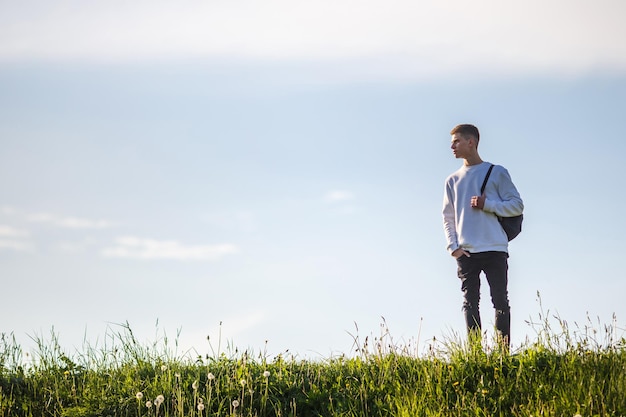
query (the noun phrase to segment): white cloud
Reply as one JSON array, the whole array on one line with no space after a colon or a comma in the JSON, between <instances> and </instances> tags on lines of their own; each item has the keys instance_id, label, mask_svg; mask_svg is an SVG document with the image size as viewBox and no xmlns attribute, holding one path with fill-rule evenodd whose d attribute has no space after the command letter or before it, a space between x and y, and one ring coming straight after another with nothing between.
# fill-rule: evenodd
<instances>
[{"instance_id":1,"label":"white cloud","mask_svg":"<svg viewBox=\"0 0 626 417\"><path fill-rule=\"evenodd\" d=\"M19 238L24 238L29 236L30 234L29 232L25 230L19 229L9 226L4 225L0 225L0 237Z\"/></svg>"},{"instance_id":2,"label":"white cloud","mask_svg":"<svg viewBox=\"0 0 626 417\"><path fill-rule=\"evenodd\" d=\"M59 216L48 213L37 213L35 214L27 215L27 220L31 222L49 224L57 227L73 229L103 229L112 227L114 224L108 221L99 219L97 220L74 217L67 217Z\"/></svg>"},{"instance_id":3,"label":"white cloud","mask_svg":"<svg viewBox=\"0 0 626 417\"><path fill-rule=\"evenodd\" d=\"M349 215L354 213L356 209L350 202L354 201L355 196L352 192L344 190L334 190L329 192L324 196L324 200L331 206L331 213L337 215Z\"/></svg>"},{"instance_id":4,"label":"white cloud","mask_svg":"<svg viewBox=\"0 0 626 417\"><path fill-rule=\"evenodd\" d=\"M0 214L5 215L12 215L16 214L16 210L12 207L8 206L0 206Z\"/></svg>"},{"instance_id":5,"label":"white cloud","mask_svg":"<svg viewBox=\"0 0 626 417\"><path fill-rule=\"evenodd\" d=\"M97 244L96 240L92 238L85 238L79 241L61 241L54 244L54 250L64 254L74 255L79 254L83 254L90 248Z\"/></svg>"},{"instance_id":6,"label":"white cloud","mask_svg":"<svg viewBox=\"0 0 626 417\"><path fill-rule=\"evenodd\" d=\"M0 4L0 62L39 60L68 61L83 60L124 62L151 59L236 59L284 62L331 62L347 71L402 76L429 75L483 71L527 72L534 71L569 73L599 69L626 71L626 26L622 24L626 3L621 0L557 0L546 2L539 0L504 2L497 0L423 0L341 0L267 0L262 2L250 0L168 2L163 0L88 2L77 0L58 2L27 0Z\"/></svg>"},{"instance_id":7,"label":"white cloud","mask_svg":"<svg viewBox=\"0 0 626 417\"><path fill-rule=\"evenodd\" d=\"M33 249L33 246L29 239L30 234L27 230L20 229L5 225L0 225L0 250L28 251Z\"/></svg>"},{"instance_id":8,"label":"white cloud","mask_svg":"<svg viewBox=\"0 0 626 417\"><path fill-rule=\"evenodd\" d=\"M324 198L326 202L337 202L353 200L354 196L351 192L343 190L334 190L327 193Z\"/></svg>"},{"instance_id":9,"label":"white cloud","mask_svg":"<svg viewBox=\"0 0 626 417\"><path fill-rule=\"evenodd\" d=\"M157 240L128 236L117 238L115 246L103 249L101 253L104 257L115 258L122 258L148 260L165 259L187 261L187 260L212 261L218 260L227 255L237 253L238 249L235 245L229 244L207 245L184 245L177 241L167 240Z\"/></svg>"},{"instance_id":10,"label":"white cloud","mask_svg":"<svg viewBox=\"0 0 626 417\"><path fill-rule=\"evenodd\" d=\"M28 241L12 239L6 239L0 238L0 250L28 251L33 249L32 244Z\"/></svg>"},{"instance_id":11,"label":"white cloud","mask_svg":"<svg viewBox=\"0 0 626 417\"><path fill-rule=\"evenodd\" d=\"M43 212L35 213L29 213L20 209L7 206L2 206L0 209L0 214L13 217L11 220L20 223L32 223L64 229L85 230L96 230L109 228L114 226L114 223L102 219L97 220L67 216L61 216ZM37 230L33 239L30 231L25 229L4 224L0 224L0 249L8 249L22 251L31 250L40 245L42 236L45 238L45 233L41 234L41 230ZM66 253L80 253L85 251L89 247L94 245L95 241L91 238L86 238L79 242L62 241L54 244L52 249Z\"/></svg>"}]
</instances>

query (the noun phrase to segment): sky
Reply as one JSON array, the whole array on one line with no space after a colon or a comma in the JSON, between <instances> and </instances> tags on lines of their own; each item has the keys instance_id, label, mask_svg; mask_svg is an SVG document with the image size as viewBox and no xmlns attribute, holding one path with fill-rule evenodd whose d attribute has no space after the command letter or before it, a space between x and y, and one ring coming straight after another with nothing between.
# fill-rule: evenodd
<instances>
[{"instance_id":1,"label":"sky","mask_svg":"<svg viewBox=\"0 0 626 417\"><path fill-rule=\"evenodd\" d=\"M481 131L480 153L484 160L506 166L525 203L524 232L510 244L509 275L513 348L535 339L539 317L560 317L574 331L593 325L599 339L626 333L626 285L621 245L626 228L622 165L626 147L622 132L626 106L626 5L620 0L495 1L322 0L136 1L0 1L0 330L27 346L54 333L69 352L100 344L127 324L141 342L177 339L180 352L210 353L220 346L276 355L286 351L306 359L353 353L355 346L389 333L384 342L424 352L435 338L443 341L465 333L456 263L446 251L441 214L444 179L462 164L451 155L449 130L459 123L475 123ZM484 327L493 326L493 311L485 281L481 307Z\"/></svg>"}]
</instances>

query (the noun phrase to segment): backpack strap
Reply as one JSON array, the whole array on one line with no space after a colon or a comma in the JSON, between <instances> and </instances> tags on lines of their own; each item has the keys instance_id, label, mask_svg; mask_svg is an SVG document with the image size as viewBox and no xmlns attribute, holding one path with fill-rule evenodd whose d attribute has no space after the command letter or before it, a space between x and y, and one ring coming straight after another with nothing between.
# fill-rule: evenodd
<instances>
[{"instance_id":1,"label":"backpack strap","mask_svg":"<svg viewBox=\"0 0 626 417\"><path fill-rule=\"evenodd\" d=\"M491 173L494 166L493 164L492 164L489 169L482 184L480 192L481 196L483 194L489 177Z\"/></svg>"}]
</instances>

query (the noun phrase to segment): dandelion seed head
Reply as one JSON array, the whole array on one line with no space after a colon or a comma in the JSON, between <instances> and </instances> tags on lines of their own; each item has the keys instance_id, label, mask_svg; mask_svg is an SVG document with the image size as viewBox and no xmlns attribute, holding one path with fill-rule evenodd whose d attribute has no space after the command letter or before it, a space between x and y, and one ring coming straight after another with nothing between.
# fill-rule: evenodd
<instances>
[{"instance_id":1,"label":"dandelion seed head","mask_svg":"<svg viewBox=\"0 0 626 417\"><path fill-rule=\"evenodd\" d=\"M198 388L198 382L197 380L193 382L192 384L192 388L195 392Z\"/></svg>"},{"instance_id":2,"label":"dandelion seed head","mask_svg":"<svg viewBox=\"0 0 626 417\"><path fill-rule=\"evenodd\" d=\"M210 371L207 375L208 380L214 380L215 378L214 373L213 375Z\"/></svg>"},{"instance_id":3,"label":"dandelion seed head","mask_svg":"<svg viewBox=\"0 0 626 417\"><path fill-rule=\"evenodd\" d=\"M233 400L232 402L232 406L235 408L237 408L239 405L239 401L237 400Z\"/></svg>"},{"instance_id":4,"label":"dandelion seed head","mask_svg":"<svg viewBox=\"0 0 626 417\"><path fill-rule=\"evenodd\" d=\"M143 393L142 392L138 392L136 393L136 397L138 400L142 400L143 396Z\"/></svg>"},{"instance_id":5,"label":"dandelion seed head","mask_svg":"<svg viewBox=\"0 0 626 417\"><path fill-rule=\"evenodd\" d=\"M152 403L151 401L147 401L145 405L146 405L146 409L147 407L148 409L152 407Z\"/></svg>"},{"instance_id":6,"label":"dandelion seed head","mask_svg":"<svg viewBox=\"0 0 626 417\"><path fill-rule=\"evenodd\" d=\"M199 411L203 411L205 407L203 403L200 402L197 406L197 408Z\"/></svg>"},{"instance_id":7,"label":"dandelion seed head","mask_svg":"<svg viewBox=\"0 0 626 417\"><path fill-rule=\"evenodd\" d=\"M167 366L166 365L162 365L161 367L161 371L164 372L167 370Z\"/></svg>"},{"instance_id":8,"label":"dandelion seed head","mask_svg":"<svg viewBox=\"0 0 626 417\"><path fill-rule=\"evenodd\" d=\"M270 372L266 370L266 371L263 372L263 376L266 378L269 378L270 374Z\"/></svg>"},{"instance_id":9,"label":"dandelion seed head","mask_svg":"<svg viewBox=\"0 0 626 417\"><path fill-rule=\"evenodd\" d=\"M246 385L247 381L243 379L241 381L240 379L240 384L242 387Z\"/></svg>"}]
</instances>

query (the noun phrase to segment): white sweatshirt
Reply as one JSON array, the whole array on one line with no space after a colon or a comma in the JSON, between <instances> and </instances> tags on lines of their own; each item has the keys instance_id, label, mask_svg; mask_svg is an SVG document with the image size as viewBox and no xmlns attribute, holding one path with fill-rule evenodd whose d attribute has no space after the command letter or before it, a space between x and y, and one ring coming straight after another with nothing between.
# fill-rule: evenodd
<instances>
[{"instance_id":1,"label":"white sweatshirt","mask_svg":"<svg viewBox=\"0 0 626 417\"><path fill-rule=\"evenodd\" d=\"M510 217L522 214L524 206L523 202L506 169L496 164L491 173L485 189L486 199L484 209L471 208L471 197L480 195L480 190L491 163L483 162L473 166L463 166L446 179L443 203L443 219L444 229L447 241L447 250L451 253L460 247L471 253L493 251L508 252L508 239L496 217Z\"/></svg>"}]
</instances>

